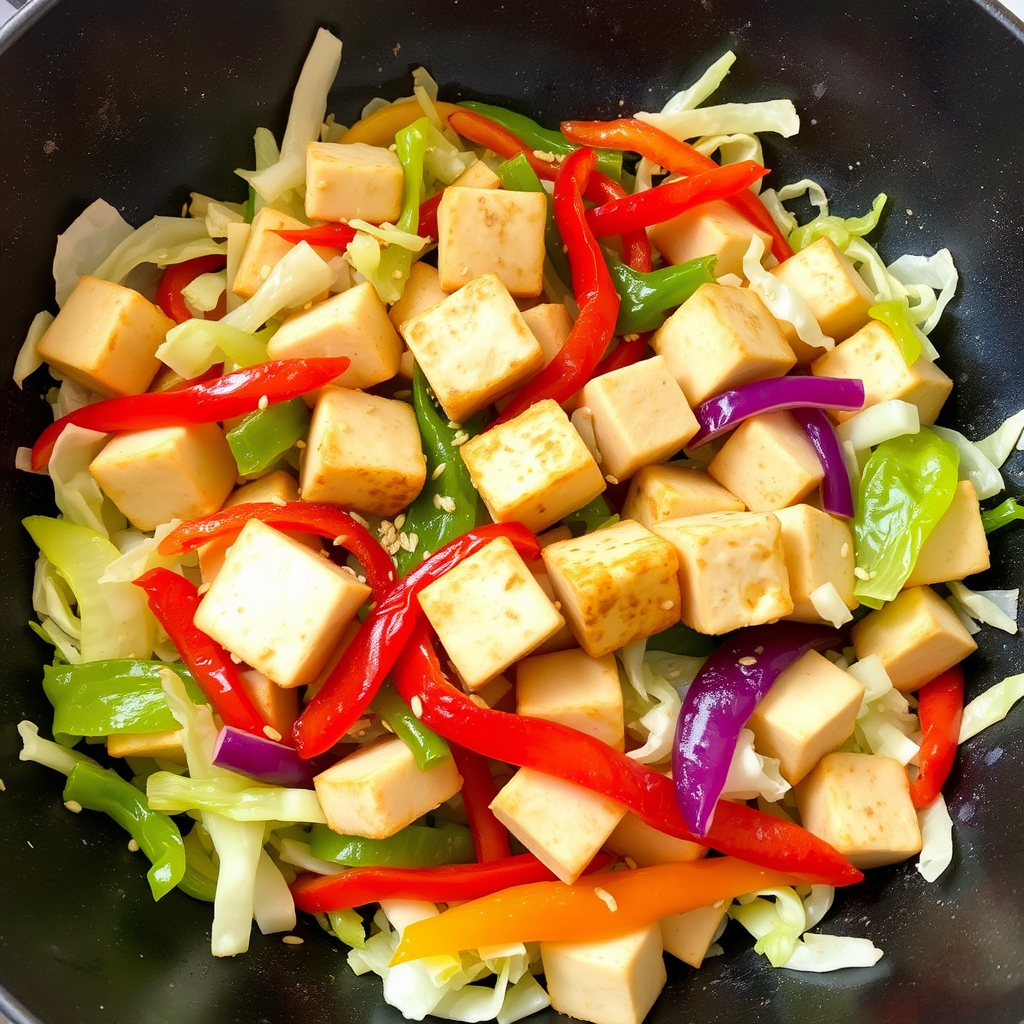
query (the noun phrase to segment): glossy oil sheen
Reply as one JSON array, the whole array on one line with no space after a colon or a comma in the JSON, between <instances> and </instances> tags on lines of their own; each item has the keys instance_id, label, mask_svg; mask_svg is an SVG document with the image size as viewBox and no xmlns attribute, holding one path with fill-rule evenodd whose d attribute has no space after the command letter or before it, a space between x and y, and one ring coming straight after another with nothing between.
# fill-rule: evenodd
<instances>
[{"instance_id":1,"label":"glossy oil sheen","mask_svg":"<svg viewBox=\"0 0 1024 1024\"><path fill-rule=\"evenodd\" d=\"M951 247L963 276L959 296L934 337L957 388L943 418L976 438L1023 405L1021 340L1024 218L1024 45L1020 26L969 0L864 0L836 3L687 0L492 3L481 0L406 0L395 4L197 0L34 0L0 34L0 329L5 381L31 315L53 302L47 279L55 235L95 196L104 196L134 221L179 211L191 187L225 198L244 194L230 169L249 165L251 132L260 123L282 131L292 84L318 23L341 34L346 50L330 109L350 124L369 95L407 93L410 68L423 61L443 85L442 98L499 101L553 124L563 117L607 118L659 103L730 46L741 56L721 95L735 100L792 96L803 116L798 140L764 139L776 184L809 174L826 186L838 214L862 214L879 190L891 195L880 247L886 256ZM0 699L0 987L0 1004L15 1021L54 1024L208 1024L310 1022L393 1024L402 1018L381 1001L378 980L350 977L343 953L306 919L300 947L255 935L249 955L219 962L208 955L210 909L175 893L153 905L141 855L128 853L126 836L96 814L70 815L61 804L61 780L47 770L18 762L15 721L48 718L39 682L45 650L27 630L32 549L17 520L48 505L46 485L12 469L15 446L30 443L47 418L36 379L23 394L2 384L3 468L0 472L3 659ZM957 850L954 870L928 887L910 864L876 871L858 891L840 895L826 930L868 936L887 954L876 968L816 977L771 970L742 933L726 933L726 954L696 972L670 960L668 984L649 1019L654 1024L761 1022L765 1024L1017 1024L1024 1014L1024 747L1021 711L969 743L948 786ZM968 695L1024 664L1021 641L986 629L968 671ZM997 538L986 587L1018 586L1024 553L1020 526ZM1005 471L1010 492L1020 495L1024 457L1015 455Z\"/></svg>"}]
</instances>

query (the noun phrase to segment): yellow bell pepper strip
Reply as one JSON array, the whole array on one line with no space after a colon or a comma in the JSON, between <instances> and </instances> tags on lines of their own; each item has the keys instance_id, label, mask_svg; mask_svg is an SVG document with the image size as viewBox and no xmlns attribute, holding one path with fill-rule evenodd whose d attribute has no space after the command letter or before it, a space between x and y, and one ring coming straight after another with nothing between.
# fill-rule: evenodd
<instances>
[{"instance_id":1,"label":"yellow bell pepper strip","mask_svg":"<svg viewBox=\"0 0 1024 1024\"><path fill-rule=\"evenodd\" d=\"M537 882L506 889L450 909L439 916L407 926L391 960L392 965L436 954L458 954L461 950L529 941L590 941L625 933L671 915L680 914L761 889L797 885L802 881L790 873L765 869L731 856L585 876L572 885L561 882Z\"/></svg>"},{"instance_id":2,"label":"yellow bell pepper strip","mask_svg":"<svg viewBox=\"0 0 1024 1024\"><path fill-rule=\"evenodd\" d=\"M385 148L394 143L396 133L408 127L424 115L419 103L409 98L379 109L358 121L338 140L344 144L360 143ZM447 120L450 115L460 109L457 105L435 100L434 106L442 121Z\"/></svg>"}]
</instances>

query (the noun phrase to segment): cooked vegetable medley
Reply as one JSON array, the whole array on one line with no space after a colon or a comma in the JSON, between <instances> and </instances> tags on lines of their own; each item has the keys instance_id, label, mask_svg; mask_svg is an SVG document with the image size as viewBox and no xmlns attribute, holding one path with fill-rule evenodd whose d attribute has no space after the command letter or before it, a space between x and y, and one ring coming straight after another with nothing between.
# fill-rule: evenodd
<instances>
[{"instance_id":1,"label":"cooked vegetable medley","mask_svg":"<svg viewBox=\"0 0 1024 1024\"><path fill-rule=\"evenodd\" d=\"M348 947L352 970L382 976L385 999L409 1018L515 1021L547 1006L596 1024L636 1024L654 1004L666 979L664 952L698 969L731 919L747 930L772 966L813 972L874 964L883 954L870 940L815 932L838 887L856 884L867 870L913 858L928 883L950 866L953 828L941 794L959 743L1005 715L1024 689L1015 675L964 706L964 669L981 625L1016 633L1017 592L973 592L962 580L989 567L988 533L1022 518L1014 497L982 513L1024 425L1023 413L980 442L934 424L953 385L928 337L958 285L949 251L884 262L869 242L887 197L862 216L838 217L815 182L769 187L758 132L792 136L800 124L791 101L708 104L735 59L730 52L655 113L547 127L497 105L439 102L432 77L418 69L411 98L372 101L350 129L326 113L342 44L321 29L300 75L282 142L260 127L244 202L193 194L186 212L132 228L99 199L59 239L54 267L58 314L39 313L18 359L16 383L48 364L55 421L18 460L23 469L50 474L59 515L24 520L37 548L33 628L54 650L42 684L53 707L52 742L23 722L24 755L65 774L67 809L110 814L144 854L155 900L176 889L213 904L212 954L244 954L252 931L291 933L302 910ZM801 225L784 204L806 195L818 214Z\"/></svg>"}]
</instances>

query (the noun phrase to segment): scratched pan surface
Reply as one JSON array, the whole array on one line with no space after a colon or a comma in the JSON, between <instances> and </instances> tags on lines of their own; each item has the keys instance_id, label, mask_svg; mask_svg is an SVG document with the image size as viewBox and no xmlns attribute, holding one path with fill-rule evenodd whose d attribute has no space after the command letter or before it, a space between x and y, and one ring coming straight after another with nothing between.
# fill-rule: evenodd
<instances>
[{"instance_id":1,"label":"scratched pan surface","mask_svg":"<svg viewBox=\"0 0 1024 1024\"><path fill-rule=\"evenodd\" d=\"M950 247L963 274L960 293L934 337L957 387L945 418L978 437L1024 405L1018 346L1024 309L1024 131L1024 38L1021 27L968 0L867 0L830 4L696 0L484 3L479 0L422 0L390 5L344 2L34 0L0 35L0 332L4 381L32 314L53 303L48 271L55 236L93 197L104 196L134 222L179 210L191 187L215 195L239 195L231 168L248 165L253 127L283 128L291 86L317 24L341 34L346 53L330 107L349 124L369 95L408 92L408 71L422 61L444 85L443 97L496 99L552 124L565 117L610 117L661 102L728 47L740 58L722 93L737 100L791 96L804 118L798 140L765 139L775 183L810 175L825 185L839 213L860 213L880 190L892 196L880 247L885 256ZM31 441L46 419L41 384L32 380L24 393L1 384L0 554L3 664L0 677L0 1009L19 1024L221 1024L295 1021L387 1024L401 1018L380 999L378 981L351 977L342 954L309 920L300 923L301 947L255 935L249 955L217 962L208 953L210 909L176 893L153 905L138 855L128 854L124 835L98 815L66 813L56 775L16 761L18 719L48 721L38 679L46 651L27 630L32 551L17 520L50 505L45 483L12 470L15 447ZM697 972L670 963L669 983L649 1019L657 1024L749 1021L845 1024L1017 1024L1024 1015L1024 747L1020 713L970 743L948 786L957 847L954 869L928 887L909 864L875 872L857 891L841 894L825 930L870 937L887 954L876 968L815 977L769 969L743 934L726 933L726 953ZM985 631L969 675L972 694L1024 664L1021 642ZM1024 552L1020 534L996 538L987 587L1019 585ZM1020 494L1024 456L1017 455L1006 473L1010 492Z\"/></svg>"}]
</instances>

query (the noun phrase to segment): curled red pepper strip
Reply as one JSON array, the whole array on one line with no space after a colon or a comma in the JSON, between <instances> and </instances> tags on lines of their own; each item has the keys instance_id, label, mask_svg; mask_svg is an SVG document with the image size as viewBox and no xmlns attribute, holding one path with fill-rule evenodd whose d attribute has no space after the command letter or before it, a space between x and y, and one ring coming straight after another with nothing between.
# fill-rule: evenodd
<instances>
[{"instance_id":1,"label":"curled red pepper strip","mask_svg":"<svg viewBox=\"0 0 1024 1024\"><path fill-rule=\"evenodd\" d=\"M654 126L633 118L603 122L566 121L561 124L562 133L574 143L604 148L623 149L638 153L674 174L693 175L719 166L711 158L705 156L692 147ZM772 242L772 252L780 262L793 255L793 251L787 240L757 196L745 189L726 200L752 223L770 235Z\"/></svg>"},{"instance_id":2,"label":"curled red pepper strip","mask_svg":"<svg viewBox=\"0 0 1024 1024\"><path fill-rule=\"evenodd\" d=\"M354 554L365 571L367 580L378 600L394 586L394 563L371 533L345 512L335 506L324 503L295 501L280 505L273 503L248 503L226 508L205 517L182 523L163 538L158 548L161 555L170 556L193 550L215 537L238 532L251 519L257 519L275 528L313 534L330 540Z\"/></svg>"},{"instance_id":3,"label":"curled red pepper strip","mask_svg":"<svg viewBox=\"0 0 1024 1024\"><path fill-rule=\"evenodd\" d=\"M481 707L445 679L433 647L431 634L423 621L411 637L394 667L392 680L407 703L418 697L422 709L421 720L449 740L489 757L550 774L585 787L626 805L648 824L668 834L733 855L757 865L791 873L811 882L841 886L861 881L864 876L827 843L793 823L772 817L742 804L720 800L707 836L698 839L686 828L678 810L673 781L593 737L559 723L520 716Z\"/></svg>"},{"instance_id":4,"label":"curled red pepper strip","mask_svg":"<svg viewBox=\"0 0 1024 1024\"><path fill-rule=\"evenodd\" d=\"M752 161L745 161L720 167L687 177L671 180L646 191L611 201L587 211L587 222L597 238L640 230L667 221L694 207L713 200L728 198L747 188L768 172L764 167Z\"/></svg>"},{"instance_id":5,"label":"curled red pepper strip","mask_svg":"<svg viewBox=\"0 0 1024 1024\"><path fill-rule=\"evenodd\" d=\"M962 669L959 665L949 669L922 687L918 694L918 711L922 732L919 756L919 771L917 779L910 786L911 799L916 810L926 807L936 799L951 770L957 749L964 701L964 681Z\"/></svg>"},{"instance_id":6,"label":"curled red pepper strip","mask_svg":"<svg viewBox=\"0 0 1024 1024\"><path fill-rule=\"evenodd\" d=\"M609 345L614 332L620 301L600 248L586 222L582 196L597 160L593 149L584 148L574 151L563 163L554 186L554 217L568 254L576 297L580 307L579 315L566 341L550 363L516 393L494 423L501 423L513 418L539 400L552 399L561 403L577 392L590 378Z\"/></svg>"},{"instance_id":7,"label":"curled red pepper strip","mask_svg":"<svg viewBox=\"0 0 1024 1024\"><path fill-rule=\"evenodd\" d=\"M463 781L461 791L478 862L494 861L510 857L509 837L507 831L494 815L489 806L497 794L497 786L491 774L486 758L454 742L450 747L455 765Z\"/></svg>"},{"instance_id":8,"label":"curled red pepper strip","mask_svg":"<svg viewBox=\"0 0 1024 1024\"><path fill-rule=\"evenodd\" d=\"M343 738L369 705L422 615L416 596L422 589L497 537L506 537L523 557L531 560L539 557L540 547L536 538L524 525L514 523L483 525L460 536L422 562L375 605L337 665L295 723L294 734L297 749L301 756L308 758L321 754Z\"/></svg>"},{"instance_id":9,"label":"curled red pepper strip","mask_svg":"<svg viewBox=\"0 0 1024 1024\"><path fill-rule=\"evenodd\" d=\"M290 887L297 908L308 913L318 913L348 909L389 899L403 899L442 903L476 899L513 886L556 879L554 875L530 852L477 864L462 864L431 868L356 867L335 875L301 874ZM608 855L599 852L585 870L586 874L599 870L612 860Z\"/></svg>"},{"instance_id":10,"label":"curled red pepper strip","mask_svg":"<svg viewBox=\"0 0 1024 1024\"><path fill-rule=\"evenodd\" d=\"M72 424L101 432L140 430L181 425L216 422L245 415L258 409L263 399L272 404L297 398L328 383L349 367L350 358L343 357L288 359L256 364L215 379L192 385L173 392L159 392L111 398L81 408L57 420L43 431L32 449L31 466L37 472L46 468L56 440L67 426Z\"/></svg>"},{"instance_id":11,"label":"curled red pepper strip","mask_svg":"<svg viewBox=\"0 0 1024 1024\"><path fill-rule=\"evenodd\" d=\"M344 250L355 237L357 231L347 224L335 223L330 223L313 227L298 229L275 229L275 233L285 240L294 244L304 241L312 246Z\"/></svg>"},{"instance_id":12,"label":"curled red pepper strip","mask_svg":"<svg viewBox=\"0 0 1024 1024\"><path fill-rule=\"evenodd\" d=\"M422 203L419 209L419 216L417 233L422 237L438 239L437 213L440 202L444 193L444 189Z\"/></svg>"},{"instance_id":13,"label":"curled red pepper strip","mask_svg":"<svg viewBox=\"0 0 1024 1024\"><path fill-rule=\"evenodd\" d=\"M146 592L149 607L176 647L183 661L225 724L265 738L267 724L244 688L239 675L239 670L223 647L194 625L193 618L200 602L197 588L185 578L166 568L158 567L145 573L133 582Z\"/></svg>"},{"instance_id":14,"label":"curled red pepper strip","mask_svg":"<svg viewBox=\"0 0 1024 1024\"><path fill-rule=\"evenodd\" d=\"M203 274L222 270L226 264L226 256L219 254L211 254L167 266L160 279L156 294L157 303L166 316L179 325L193 317L181 293L193 281Z\"/></svg>"}]
</instances>

